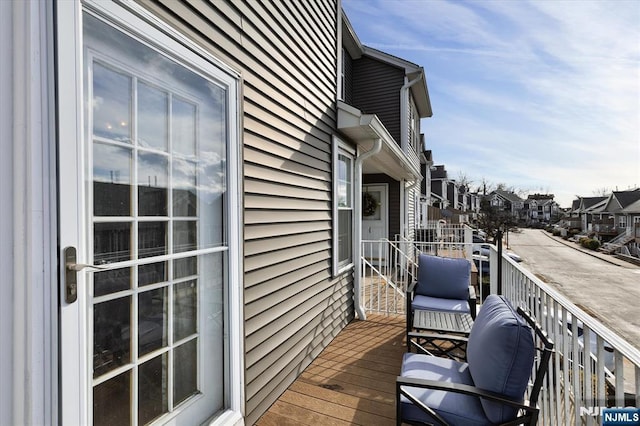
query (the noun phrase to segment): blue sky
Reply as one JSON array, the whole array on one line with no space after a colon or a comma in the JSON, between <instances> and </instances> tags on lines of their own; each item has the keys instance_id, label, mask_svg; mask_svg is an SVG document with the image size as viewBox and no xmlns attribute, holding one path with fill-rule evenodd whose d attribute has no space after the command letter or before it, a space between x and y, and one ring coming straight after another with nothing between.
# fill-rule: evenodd
<instances>
[{"instance_id":1,"label":"blue sky","mask_svg":"<svg viewBox=\"0 0 640 426\"><path fill-rule=\"evenodd\" d=\"M569 206L576 195L591 196L602 189L621 190L640 186L640 0L581 1L521 0L468 1L414 0L343 0L342 5L359 38L363 44L424 66L434 115L422 121L422 129L436 164L444 164L451 178L459 178L463 174L477 186L484 180L494 184L502 183L530 193L553 192L561 206Z\"/></svg>"}]
</instances>

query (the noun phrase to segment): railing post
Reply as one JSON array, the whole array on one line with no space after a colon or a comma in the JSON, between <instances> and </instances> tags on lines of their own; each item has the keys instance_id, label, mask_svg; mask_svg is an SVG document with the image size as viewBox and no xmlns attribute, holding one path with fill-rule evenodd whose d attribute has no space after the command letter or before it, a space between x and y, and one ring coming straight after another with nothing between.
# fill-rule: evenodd
<instances>
[{"instance_id":1,"label":"railing post","mask_svg":"<svg viewBox=\"0 0 640 426\"><path fill-rule=\"evenodd\" d=\"M498 230L496 237L496 241L498 257L497 272L497 294L501 295L503 294L502 289L502 231Z\"/></svg>"}]
</instances>

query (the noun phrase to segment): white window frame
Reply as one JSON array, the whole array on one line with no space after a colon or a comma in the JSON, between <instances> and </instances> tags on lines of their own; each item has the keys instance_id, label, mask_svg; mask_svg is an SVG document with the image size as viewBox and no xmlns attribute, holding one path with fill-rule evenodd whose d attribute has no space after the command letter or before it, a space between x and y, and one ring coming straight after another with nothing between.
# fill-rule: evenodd
<instances>
[{"instance_id":1,"label":"white window frame","mask_svg":"<svg viewBox=\"0 0 640 426\"><path fill-rule=\"evenodd\" d=\"M332 259L333 276L337 276L353 269L354 265L355 243L353 236L355 232L354 227L356 223L355 218L356 211L355 206L355 168L356 150L334 135L333 140L333 184L332 188L333 192L333 208ZM351 168L350 172L351 184L351 209L352 213L351 220L351 227L352 231L351 240L351 258L349 262L339 262L339 220L338 215L340 209L338 205L339 174L338 167L340 154L351 159Z\"/></svg>"},{"instance_id":2,"label":"white window frame","mask_svg":"<svg viewBox=\"0 0 640 426\"><path fill-rule=\"evenodd\" d=\"M60 112L59 125L61 130L60 139L69 138L81 141L83 95L81 85L83 73L81 66L83 61L82 44L82 12L86 10L107 18L138 38L148 41L170 55L195 68L205 70L227 87L228 123L227 130L229 143L226 148L228 169L226 225L228 238L228 268L225 272L229 284L226 288L228 346L226 354L229 358L226 366L228 387L225 391L225 411L214 414L209 425L243 424L244 400L244 372L243 321L242 226L241 222L242 206L241 128L241 76L238 72L213 56L184 35L133 1L123 0L119 3L93 0L84 0L81 5L74 2L58 2L56 23L59 45L63 47L58 55L58 71L66 77L60 79L59 92L75 94L75 106L70 100L66 108L59 107ZM85 419L90 408L81 406L77 397L70 407L61 407L61 421L70 420L65 413L77 412L77 419ZM73 313L61 313L61 327L77 327ZM78 153L66 148L59 154L80 158ZM61 235L61 246L76 245L77 241L67 242L67 235ZM74 186L78 183L65 179L60 179L60 185L70 184ZM65 404L63 398L70 399L68 394L59 396L58 400ZM73 361L69 360L66 365L73 367ZM66 342L61 342L62 352ZM78 372L79 379L83 372Z\"/></svg>"}]
</instances>

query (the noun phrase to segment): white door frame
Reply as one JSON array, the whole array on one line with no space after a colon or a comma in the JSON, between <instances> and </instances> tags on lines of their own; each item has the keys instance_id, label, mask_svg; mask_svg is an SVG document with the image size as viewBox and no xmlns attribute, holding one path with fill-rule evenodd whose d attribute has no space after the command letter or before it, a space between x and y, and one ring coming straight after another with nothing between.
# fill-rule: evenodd
<instances>
[{"instance_id":1,"label":"white door frame","mask_svg":"<svg viewBox=\"0 0 640 426\"><path fill-rule=\"evenodd\" d=\"M196 52L200 69L215 68L227 75L229 110L227 136L231 142L227 147L228 180L227 185L228 199L232 214L227 216L228 250L228 285L226 298L229 310L227 315L229 352L228 393L225 399L228 410L212 419L212 424L242 424L244 408L244 387L242 295L243 282L242 277L241 182L240 133L240 77L238 73L219 61L194 43L133 2L126 2L124 7L112 2L87 1L83 3L61 1L57 3L56 33L57 37L58 89L59 96L57 100L60 173L58 182L60 211L59 224L59 258L63 260L63 250L67 247L77 247L77 264L90 264L92 260L85 257L87 252L87 203L84 197L84 188L90 172L84 162L85 154L83 139L83 72L82 19L83 5L116 21L126 20L128 27L150 41L160 36L163 40L163 48L175 53L187 49ZM60 420L62 424L87 424L92 408L87 406L91 366L88 361L91 350L88 346L90 329L85 325L86 297L80 297L73 303L65 302L65 267L62 261L59 266L60 324L60 396ZM83 295L87 284L84 273L77 273L78 292Z\"/></svg>"}]
</instances>

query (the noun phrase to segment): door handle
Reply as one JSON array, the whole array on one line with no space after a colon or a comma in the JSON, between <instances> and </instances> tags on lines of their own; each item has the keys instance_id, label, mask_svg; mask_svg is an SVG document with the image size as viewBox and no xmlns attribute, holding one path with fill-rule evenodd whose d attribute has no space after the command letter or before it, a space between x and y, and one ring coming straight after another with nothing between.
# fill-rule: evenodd
<instances>
[{"instance_id":1,"label":"door handle","mask_svg":"<svg viewBox=\"0 0 640 426\"><path fill-rule=\"evenodd\" d=\"M65 269L65 301L70 304L75 302L77 299L77 272L81 271L84 269L88 268L96 270L105 270L110 268L106 267L86 264L77 264L77 252L76 248L71 246L65 248L63 253Z\"/></svg>"}]
</instances>

